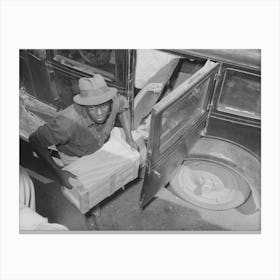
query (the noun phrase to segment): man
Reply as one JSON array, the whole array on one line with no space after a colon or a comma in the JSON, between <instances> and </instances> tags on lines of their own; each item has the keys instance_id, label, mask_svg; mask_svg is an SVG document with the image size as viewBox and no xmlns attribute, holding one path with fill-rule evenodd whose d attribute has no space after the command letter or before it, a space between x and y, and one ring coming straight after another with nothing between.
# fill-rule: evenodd
<instances>
[{"instance_id":1,"label":"man","mask_svg":"<svg viewBox=\"0 0 280 280\"><path fill-rule=\"evenodd\" d=\"M63 186L71 189L72 187L68 180L71 177L75 179L75 175L67 171L61 169L54 161L48 150L48 146L56 145L59 155L65 166L82 156L92 154L102 147L109 137L117 116L124 130L128 144L134 149L138 149L136 143L132 137L130 127L130 118L127 100L122 96L117 94L117 88L108 87L104 79L101 75L97 74L90 78L81 78L79 81L79 94L74 96L74 104L63 110L50 122L40 127L30 136L29 141L33 147L38 156L48 164L54 172Z\"/></svg>"}]
</instances>

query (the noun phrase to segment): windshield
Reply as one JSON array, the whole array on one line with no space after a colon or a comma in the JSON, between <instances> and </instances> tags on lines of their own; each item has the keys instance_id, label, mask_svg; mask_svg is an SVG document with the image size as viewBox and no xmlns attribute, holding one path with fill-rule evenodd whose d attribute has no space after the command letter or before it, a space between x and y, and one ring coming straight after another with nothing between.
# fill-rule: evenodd
<instances>
[{"instance_id":1,"label":"windshield","mask_svg":"<svg viewBox=\"0 0 280 280\"><path fill-rule=\"evenodd\" d=\"M99 49L95 50L54 50L55 55L54 60L66 66L85 72L90 74L99 73L112 80L114 80L115 76L115 51L107 49Z\"/></svg>"}]
</instances>

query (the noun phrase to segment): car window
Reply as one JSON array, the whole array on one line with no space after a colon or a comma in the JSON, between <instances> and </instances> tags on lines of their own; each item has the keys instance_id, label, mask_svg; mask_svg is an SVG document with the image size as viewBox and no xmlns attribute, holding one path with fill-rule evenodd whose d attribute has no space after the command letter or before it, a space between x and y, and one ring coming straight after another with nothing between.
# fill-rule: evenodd
<instances>
[{"instance_id":1,"label":"car window","mask_svg":"<svg viewBox=\"0 0 280 280\"><path fill-rule=\"evenodd\" d=\"M116 79L115 78L115 51L107 49L100 49L96 50L55 50L54 53L55 53L54 60L64 65L90 74L99 73L112 80Z\"/></svg>"},{"instance_id":2,"label":"car window","mask_svg":"<svg viewBox=\"0 0 280 280\"><path fill-rule=\"evenodd\" d=\"M209 78L200 85L196 87L187 94L182 100L178 100L178 102L171 107L166 110L162 115L161 129L160 146L161 152L165 151L164 150L164 144L172 138L173 138L176 133L181 127L186 126L190 126L205 112L206 108L205 100L210 78Z\"/></svg>"},{"instance_id":3,"label":"car window","mask_svg":"<svg viewBox=\"0 0 280 280\"><path fill-rule=\"evenodd\" d=\"M260 119L261 113L261 81L260 76L245 72L240 72L233 69L228 69L225 73L222 86L219 100L217 108L220 111L252 118Z\"/></svg>"}]
</instances>

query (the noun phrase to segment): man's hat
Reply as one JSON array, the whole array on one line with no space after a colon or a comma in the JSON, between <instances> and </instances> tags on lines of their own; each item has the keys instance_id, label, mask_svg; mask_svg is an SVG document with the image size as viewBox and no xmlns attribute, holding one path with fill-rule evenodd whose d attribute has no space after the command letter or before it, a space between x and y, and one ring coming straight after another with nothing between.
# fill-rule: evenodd
<instances>
[{"instance_id":1,"label":"man's hat","mask_svg":"<svg viewBox=\"0 0 280 280\"><path fill-rule=\"evenodd\" d=\"M104 79L100 74L96 74L91 78L86 78L84 77L79 79L79 89L80 93L74 96L74 100L76 104L83 105L98 105L106 102L110 100L117 94L117 90L116 88L108 87Z\"/></svg>"}]
</instances>

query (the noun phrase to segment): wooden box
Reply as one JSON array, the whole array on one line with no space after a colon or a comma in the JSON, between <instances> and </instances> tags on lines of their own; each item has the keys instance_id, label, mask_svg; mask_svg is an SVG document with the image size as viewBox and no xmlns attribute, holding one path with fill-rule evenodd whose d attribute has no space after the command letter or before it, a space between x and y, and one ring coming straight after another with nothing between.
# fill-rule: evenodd
<instances>
[{"instance_id":1,"label":"wooden box","mask_svg":"<svg viewBox=\"0 0 280 280\"><path fill-rule=\"evenodd\" d=\"M112 131L111 136L107 143L104 144L102 148L93 154L88 156L85 156L72 163L63 169L67 170L78 176L80 184L73 180L71 183L74 187L70 190L64 187L62 189L64 194L83 214L89 211L93 207L106 198L110 196L119 189L129 182L137 178L140 160L140 155L137 151L133 151L124 139L123 130L115 127ZM138 144L145 145L140 139L135 139Z\"/></svg>"}]
</instances>

